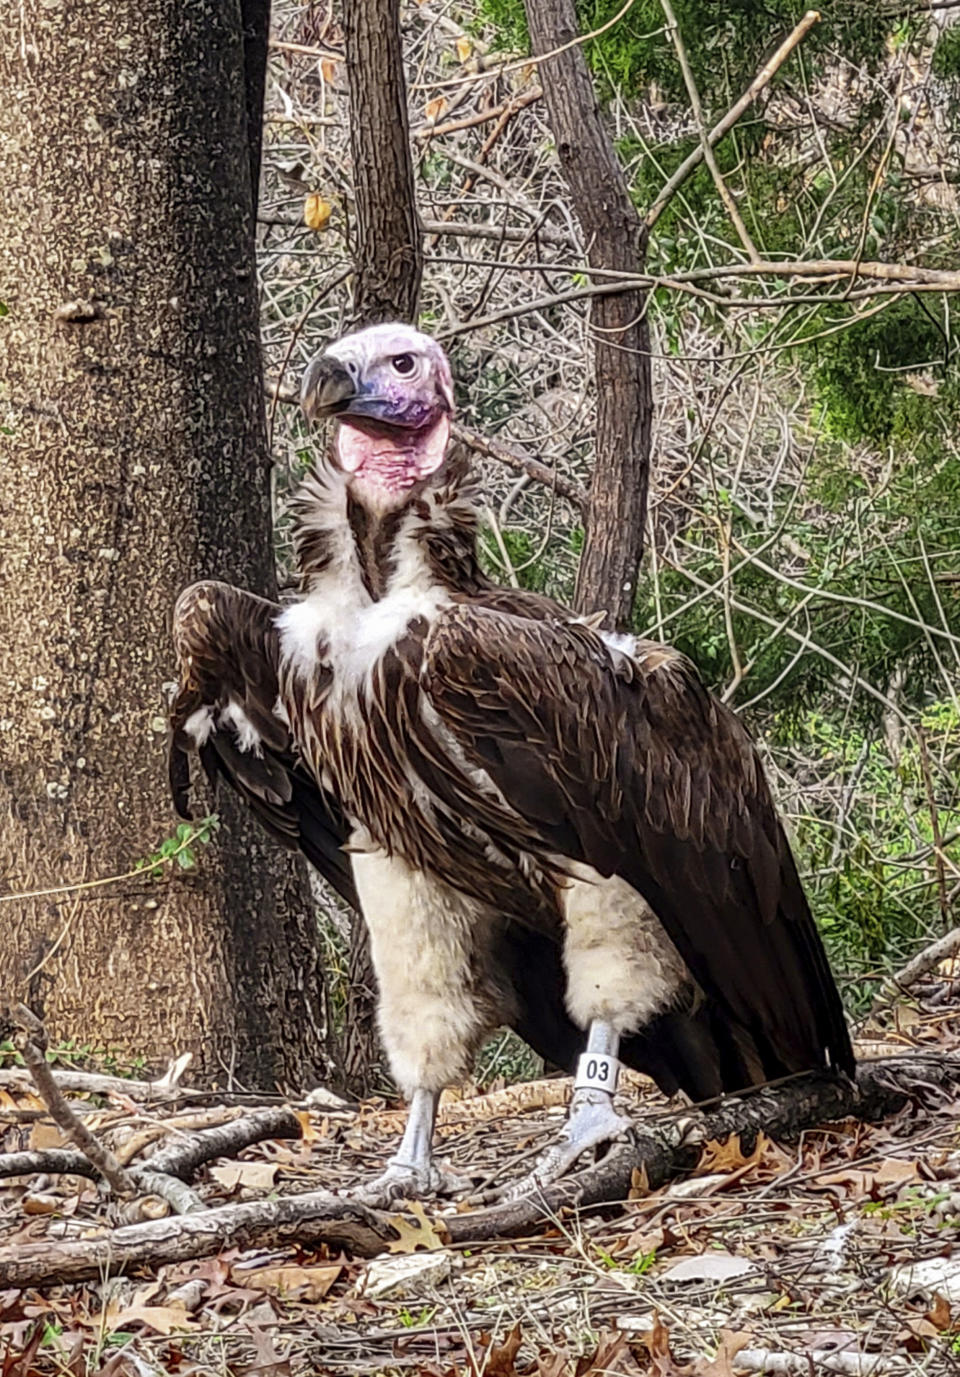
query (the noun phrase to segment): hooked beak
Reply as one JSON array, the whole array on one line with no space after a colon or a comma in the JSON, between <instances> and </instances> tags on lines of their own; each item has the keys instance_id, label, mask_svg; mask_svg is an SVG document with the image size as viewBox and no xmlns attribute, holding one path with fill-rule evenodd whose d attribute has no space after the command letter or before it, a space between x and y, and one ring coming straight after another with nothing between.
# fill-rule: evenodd
<instances>
[{"instance_id":1,"label":"hooked beak","mask_svg":"<svg viewBox=\"0 0 960 1377\"><path fill-rule=\"evenodd\" d=\"M308 420L334 415L348 410L351 402L356 401L356 388L354 380L346 368L335 360L321 353L310 362L304 374L301 387L301 407Z\"/></svg>"}]
</instances>

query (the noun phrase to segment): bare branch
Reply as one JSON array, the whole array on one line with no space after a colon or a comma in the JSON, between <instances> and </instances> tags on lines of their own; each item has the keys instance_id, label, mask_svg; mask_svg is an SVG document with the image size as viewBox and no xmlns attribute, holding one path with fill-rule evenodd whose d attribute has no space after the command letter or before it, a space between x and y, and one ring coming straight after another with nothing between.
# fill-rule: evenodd
<instances>
[{"instance_id":1,"label":"bare branch","mask_svg":"<svg viewBox=\"0 0 960 1377\"><path fill-rule=\"evenodd\" d=\"M712 147L723 137L758 96L812 26L820 20L820 13L809 10L787 38L758 73L745 92L707 135L707 143ZM681 164L666 183L646 215L645 222L648 228L652 228L674 194L705 157L702 143Z\"/></svg>"}]
</instances>

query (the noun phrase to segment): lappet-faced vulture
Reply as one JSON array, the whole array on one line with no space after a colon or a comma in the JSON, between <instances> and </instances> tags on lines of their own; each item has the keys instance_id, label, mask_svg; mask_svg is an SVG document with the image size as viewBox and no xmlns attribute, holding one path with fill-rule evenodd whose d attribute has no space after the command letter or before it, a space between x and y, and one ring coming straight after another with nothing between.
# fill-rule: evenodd
<instances>
[{"instance_id":1,"label":"lappet-faced vulture","mask_svg":"<svg viewBox=\"0 0 960 1377\"><path fill-rule=\"evenodd\" d=\"M364 913L378 982L380 1030L393 1075L412 1105L399 1151L364 1198L433 1190L445 1183L430 1154L437 1101L443 1087L468 1075L481 1042L499 1025L511 1025L551 1063L579 1068L564 1133L537 1166L534 1179L542 1183L624 1128L612 1102L619 1061L649 1073L666 1093L682 1090L696 1101L804 1070L851 1073L853 1058L840 1000L755 748L740 720L705 689L692 663L665 645L605 632L545 597L492 585L476 561L477 516L465 463L449 447L453 396L449 364L437 343L407 326L386 323L345 336L310 364L302 386L306 415L337 418L332 450L307 474L294 504L302 597L283 608L218 582L197 583L180 595L174 618L181 682L173 709L172 781L179 808L187 810L188 750L198 750L209 775L226 777L280 840L301 850Z\"/></svg>"}]
</instances>

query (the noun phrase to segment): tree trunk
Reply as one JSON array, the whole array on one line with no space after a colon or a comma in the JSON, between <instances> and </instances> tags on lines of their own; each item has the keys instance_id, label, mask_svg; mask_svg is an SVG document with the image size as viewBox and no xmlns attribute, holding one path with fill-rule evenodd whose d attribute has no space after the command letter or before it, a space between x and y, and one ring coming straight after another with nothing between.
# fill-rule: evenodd
<instances>
[{"instance_id":1,"label":"tree trunk","mask_svg":"<svg viewBox=\"0 0 960 1377\"><path fill-rule=\"evenodd\" d=\"M269 44L271 7L270 0L241 0L241 18L243 38L244 76L244 97L247 131L247 140L254 222L258 206L262 157L263 129L263 111Z\"/></svg>"},{"instance_id":2,"label":"tree trunk","mask_svg":"<svg viewBox=\"0 0 960 1377\"><path fill-rule=\"evenodd\" d=\"M345 51L350 109L350 135L356 209L354 256L356 273L355 314L362 325L384 320L415 321L423 261L419 221L416 209L413 163L410 145L398 0L352 0L344 6Z\"/></svg>"},{"instance_id":3,"label":"tree trunk","mask_svg":"<svg viewBox=\"0 0 960 1377\"><path fill-rule=\"evenodd\" d=\"M185 582L212 574L269 593L274 580L253 249L251 167L240 7L161 0L74 0L70 13L46 0L25 0L0 39L0 217L0 296L10 311L0 322L4 462L0 469L0 887L8 893L86 881L128 870L173 830L164 772L166 692L174 667L168 629L172 601ZM302 1085L314 1079L323 1053L319 948L305 877L260 834L235 800L223 797L223 830L192 871L0 904L0 984L44 1016L51 1034L155 1060L190 1049L202 1078L257 1086Z\"/></svg>"},{"instance_id":4,"label":"tree trunk","mask_svg":"<svg viewBox=\"0 0 960 1377\"><path fill-rule=\"evenodd\" d=\"M355 294L354 315L358 325L398 319L415 322L423 262L421 232L416 206L414 175L409 130L398 0L352 0L344 6L345 51L350 111L350 138L356 210L354 233ZM344 1033L337 1060L342 1085L356 1095L368 1093L379 1076L381 1058L375 1022L376 984L365 923L355 920L351 930L347 1002Z\"/></svg>"},{"instance_id":5,"label":"tree trunk","mask_svg":"<svg viewBox=\"0 0 960 1377\"><path fill-rule=\"evenodd\" d=\"M580 611L605 610L617 626L630 623L643 544L651 442L652 398L650 347L644 295L636 291L595 298L590 311L597 396L597 436L584 548L578 572L576 604ZM581 45L564 50L541 65L540 76L559 158L583 232L591 267L635 273L643 269L646 239L611 141L605 129ZM573 0L524 0L534 55L541 55L570 44L579 35Z\"/></svg>"}]
</instances>

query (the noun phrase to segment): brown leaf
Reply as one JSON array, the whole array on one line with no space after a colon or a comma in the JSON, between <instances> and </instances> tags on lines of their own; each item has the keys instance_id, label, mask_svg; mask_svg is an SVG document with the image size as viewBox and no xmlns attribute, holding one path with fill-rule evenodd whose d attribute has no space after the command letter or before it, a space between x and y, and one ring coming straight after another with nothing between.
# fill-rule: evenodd
<instances>
[{"instance_id":1,"label":"brown leaf","mask_svg":"<svg viewBox=\"0 0 960 1377\"><path fill-rule=\"evenodd\" d=\"M142 1303L135 1297L130 1306L122 1307L115 1301L108 1304L104 1318L105 1328L111 1332L126 1329L133 1325L140 1324L166 1337L178 1330L189 1330L198 1328L188 1315L185 1306L181 1303L154 1306Z\"/></svg>"},{"instance_id":2,"label":"brown leaf","mask_svg":"<svg viewBox=\"0 0 960 1377\"><path fill-rule=\"evenodd\" d=\"M684 1371L675 1362L670 1350L669 1333L655 1312L653 1327L649 1334L643 1335L639 1338L639 1345L645 1348L650 1358L649 1372L657 1377L676 1377Z\"/></svg>"},{"instance_id":3,"label":"brown leaf","mask_svg":"<svg viewBox=\"0 0 960 1377\"><path fill-rule=\"evenodd\" d=\"M521 1325L517 1322L507 1336L502 1344L494 1344L492 1334L481 1334L478 1346L484 1350L478 1361L471 1356L471 1367L476 1377L521 1377L526 1377L515 1367L515 1360L522 1341Z\"/></svg>"},{"instance_id":4,"label":"brown leaf","mask_svg":"<svg viewBox=\"0 0 960 1377\"><path fill-rule=\"evenodd\" d=\"M324 1298L343 1270L340 1265L314 1266L301 1266L290 1264L236 1271L231 1274L243 1287L302 1301L316 1301Z\"/></svg>"},{"instance_id":5,"label":"brown leaf","mask_svg":"<svg viewBox=\"0 0 960 1377\"><path fill-rule=\"evenodd\" d=\"M647 1197L650 1193L649 1179L645 1162L638 1168L634 1167L631 1172L631 1179L628 1199L633 1200Z\"/></svg>"},{"instance_id":6,"label":"brown leaf","mask_svg":"<svg viewBox=\"0 0 960 1377\"><path fill-rule=\"evenodd\" d=\"M66 1140L61 1132L54 1123L42 1120L34 1123L29 1136L29 1147L33 1150L44 1150L65 1147Z\"/></svg>"},{"instance_id":7,"label":"brown leaf","mask_svg":"<svg viewBox=\"0 0 960 1377\"><path fill-rule=\"evenodd\" d=\"M448 1241L441 1221L433 1221L426 1215L423 1205L417 1201L409 1203L409 1213L415 1217L418 1223L414 1224L404 1215L390 1215L387 1220L399 1237L388 1244L388 1252L392 1254L414 1252L421 1248L431 1250L443 1248Z\"/></svg>"},{"instance_id":8,"label":"brown leaf","mask_svg":"<svg viewBox=\"0 0 960 1377\"><path fill-rule=\"evenodd\" d=\"M435 122L447 107L447 100L443 97L437 97L427 102L425 106L425 117L430 122Z\"/></svg>"},{"instance_id":9,"label":"brown leaf","mask_svg":"<svg viewBox=\"0 0 960 1377\"><path fill-rule=\"evenodd\" d=\"M744 1169L752 1168L759 1163L771 1141L763 1133L759 1132L752 1152L748 1156L742 1152L740 1134L732 1134L725 1140L710 1140L703 1147L700 1161L697 1168L697 1174L726 1173L737 1172L744 1175Z\"/></svg>"},{"instance_id":10,"label":"brown leaf","mask_svg":"<svg viewBox=\"0 0 960 1377\"><path fill-rule=\"evenodd\" d=\"M301 1127L302 1148L309 1149L313 1145L319 1135L312 1122L309 1112L300 1110L293 1111Z\"/></svg>"},{"instance_id":11,"label":"brown leaf","mask_svg":"<svg viewBox=\"0 0 960 1377\"><path fill-rule=\"evenodd\" d=\"M926 1319L939 1331L949 1330L951 1326L951 1308L949 1303L941 1293L934 1293L931 1307L926 1314Z\"/></svg>"},{"instance_id":12,"label":"brown leaf","mask_svg":"<svg viewBox=\"0 0 960 1377\"><path fill-rule=\"evenodd\" d=\"M697 1377L736 1377L734 1361L737 1353L753 1340L753 1335L746 1331L738 1331L722 1330L717 1353L713 1360L697 1368Z\"/></svg>"},{"instance_id":13,"label":"brown leaf","mask_svg":"<svg viewBox=\"0 0 960 1377\"><path fill-rule=\"evenodd\" d=\"M574 1377L598 1377L615 1374L640 1374L641 1370L630 1350L628 1337L621 1333L608 1332L600 1334L596 1348L592 1354L581 1357L574 1370Z\"/></svg>"}]
</instances>

